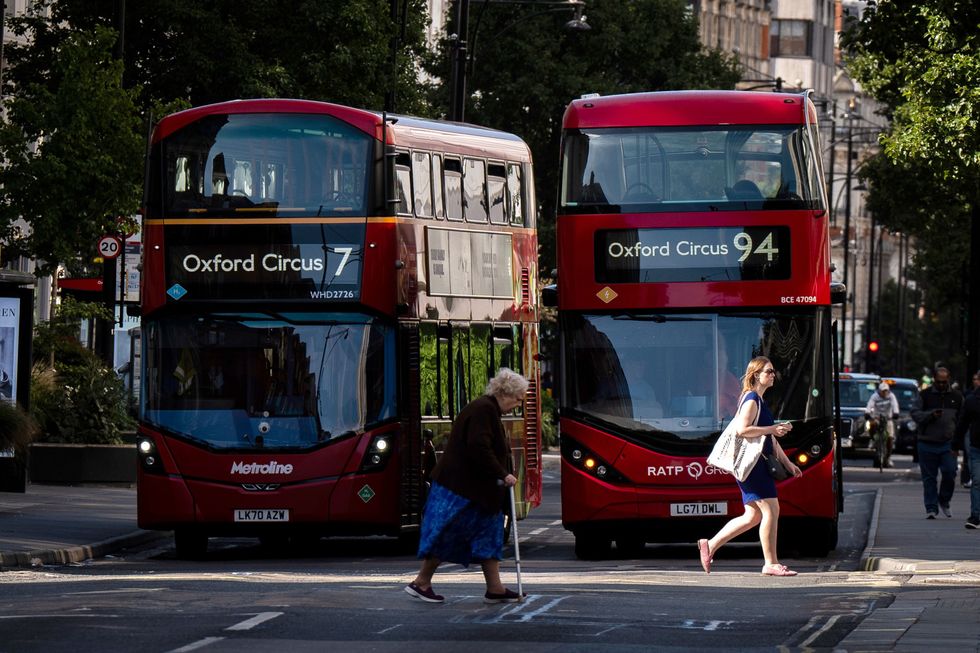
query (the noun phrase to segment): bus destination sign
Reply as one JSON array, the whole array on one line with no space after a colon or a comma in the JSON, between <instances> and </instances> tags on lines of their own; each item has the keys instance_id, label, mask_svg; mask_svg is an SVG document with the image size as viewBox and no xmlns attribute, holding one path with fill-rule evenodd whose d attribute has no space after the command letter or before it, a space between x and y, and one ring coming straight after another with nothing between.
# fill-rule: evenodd
<instances>
[{"instance_id":1,"label":"bus destination sign","mask_svg":"<svg viewBox=\"0 0 980 653\"><path fill-rule=\"evenodd\" d=\"M201 234L193 238L190 233L174 234L168 232L167 283L168 295L175 301L274 299L287 299L338 302L359 300L363 254L363 233L335 233L325 242L318 230L305 233L296 230L285 239L269 233L270 238L253 238L246 242L236 242ZM169 292L174 288L180 288L178 293Z\"/></svg>"},{"instance_id":2,"label":"bus destination sign","mask_svg":"<svg viewBox=\"0 0 980 653\"><path fill-rule=\"evenodd\" d=\"M600 283L640 283L787 280L791 275L789 227L784 226L753 226L749 227L728 227L599 230L595 234L596 281Z\"/></svg>"}]
</instances>

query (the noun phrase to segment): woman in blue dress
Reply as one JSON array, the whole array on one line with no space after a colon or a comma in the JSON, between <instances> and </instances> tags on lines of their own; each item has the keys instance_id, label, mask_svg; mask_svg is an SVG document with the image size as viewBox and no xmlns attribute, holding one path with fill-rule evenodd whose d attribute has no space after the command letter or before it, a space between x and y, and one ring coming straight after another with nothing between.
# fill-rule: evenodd
<instances>
[{"instance_id":1,"label":"woman in blue dress","mask_svg":"<svg viewBox=\"0 0 980 653\"><path fill-rule=\"evenodd\" d=\"M714 553L733 538L758 525L765 562L761 574L773 576L795 576L796 572L779 563L777 556L777 529L779 509L776 487L765 460L761 457L744 481L736 481L741 491L744 507L744 514L731 520L710 539L701 539L698 543L701 565L709 574ZM764 393L774 384L776 372L769 358L760 356L752 359L748 364L742 382L743 392L736 418L738 436L745 438L766 437L763 450L765 456L776 455L795 478L803 473L786 455L777 441L769 436L784 437L793 427L788 423L776 424L763 398Z\"/></svg>"}]
</instances>

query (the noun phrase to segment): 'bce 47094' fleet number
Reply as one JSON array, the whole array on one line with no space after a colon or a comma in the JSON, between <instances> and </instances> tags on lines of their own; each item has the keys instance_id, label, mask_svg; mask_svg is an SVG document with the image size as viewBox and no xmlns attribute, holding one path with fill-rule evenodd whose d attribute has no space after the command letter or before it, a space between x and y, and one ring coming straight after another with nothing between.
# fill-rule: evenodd
<instances>
[{"instance_id":1,"label":"'bce 47094' fleet number","mask_svg":"<svg viewBox=\"0 0 980 653\"><path fill-rule=\"evenodd\" d=\"M809 295L805 296L784 296L780 297L780 304L815 304L817 300L816 296Z\"/></svg>"}]
</instances>

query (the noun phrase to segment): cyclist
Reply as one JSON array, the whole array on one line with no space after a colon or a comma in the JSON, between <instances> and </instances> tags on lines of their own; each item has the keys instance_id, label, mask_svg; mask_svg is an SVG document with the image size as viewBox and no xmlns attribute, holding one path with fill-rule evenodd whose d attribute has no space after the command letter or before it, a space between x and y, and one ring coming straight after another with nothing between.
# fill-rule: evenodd
<instances>
[{"instance_id":1,"label":"cyclist","mask_svg":"<svg viewBox=\"0 0 980 653\"><path fill-rule=\"evenodd\" d=\"M896 398L890 391L890 386L884 381L878 385L878 391L870 397L865 408L865 415L868 420L874 420L876 429L884 428L886 434L884 452L879 450L876 452L882 467L893 467L890 457L893 449L895 438L895 420L899 415L899 406Z\"/></svg>"}]
</instances>

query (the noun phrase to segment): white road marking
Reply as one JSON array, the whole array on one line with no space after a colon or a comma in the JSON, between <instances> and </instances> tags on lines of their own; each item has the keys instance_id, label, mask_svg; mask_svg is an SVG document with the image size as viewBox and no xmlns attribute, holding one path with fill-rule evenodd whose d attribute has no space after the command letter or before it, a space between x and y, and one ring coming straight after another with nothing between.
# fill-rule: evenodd
<instances>
[{"instance_id":1,"label":"white road marking","mask_svg":"<svg viewBox=\"0 0 980 653\"><path fill-rule=\"evenodd\" d=\"M187 653L191 651L194 651L224 639L223 637L208 637L182 647L173 650L167 653Z\"/></svg>"},{"instance_id":2,"label":"white road marking","mask_svg":"<svg viewBox=\"0 0 980 653\"><path fill-rule=\"evenodd\" d=\"M265 612L257 614L253 617L244 621L226 628L225 630L232 631L239 631L248 630L260 624L275 618L284 614L283 612Z\"/></svg>"},{"instance_id":3,"label":"white road marking","mask_svg":"<svg viewBox=\"0 0 980 653\"><path fill-rule=\"evenodd\" d=\"M817 630L812 635L802 642L799 646L804 648L807 647L820 636L831 628L842 615L836 614L829 618L824 626Z\"/></svg>"},{"instance_id":4,"label":"white road marking","mask_svg":"<svg viewBox=\"0 0 980 653\"><path fill-rule=\"evenodd\" d=\"M98 594L113 594L120 593L143 592L152 592L163 591L170 588L124 588L104 590L96 590L90 591L65 593L64 596L72 596Z\"/></svg>"},{"instance_id":5,"label":"white road marking","mask_svg":"<svg viewBox=\"0 0 980 653\"><path fill-rule=\"evenodd\" d=\"M377 632L374 634L383 634L393 630L400 627L401 625L402 624L397 624L395 625Z\"/></svg>"}]
</instances>

